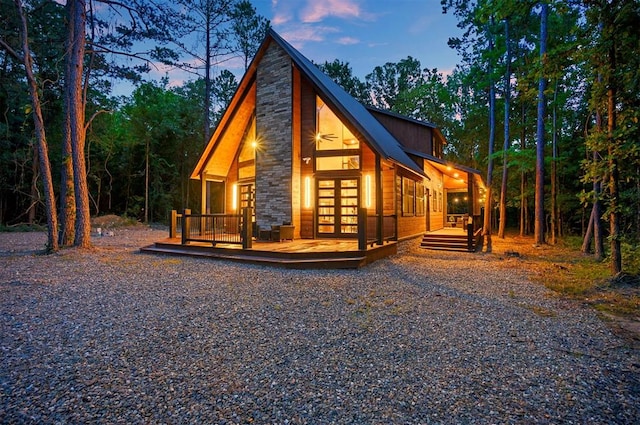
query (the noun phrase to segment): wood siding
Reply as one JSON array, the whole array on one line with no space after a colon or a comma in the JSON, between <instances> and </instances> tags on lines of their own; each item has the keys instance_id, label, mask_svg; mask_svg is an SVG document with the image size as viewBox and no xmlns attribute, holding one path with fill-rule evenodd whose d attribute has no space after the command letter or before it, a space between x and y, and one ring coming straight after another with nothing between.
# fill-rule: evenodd
<instances>
[{"instance_id":1,"label":"wood siding","mask_svg":"<svg viewBox=\"0 0 640 425\"><path fill-rule=\"evenodd\" d=\"M315 231L314 226L315 190L315 182L313 178L313 161L316 126L315 95L313 88L306 78L300 78L299 96L300 106L300 119L299 136L301 141L300 146L300 153L302 160L300 164L300 173L301 185L303 192L303 203L300 218L300 238L314 238ZM304 198L306 195L305 178L310 177L310 183L309 187L311 204L310 208L306 208L304 204Z\"/></svg>"},{"instance_id":2,"label":"wood siding","mask_svg":"<svg viewBox=\"0 0 640 425\"><path fill-rule=\"evenodd\" d=\"M403 145L410 149L425 153L430 155L434 155L434 148L432 143L433 139L432 134L432 129L424 125L401 119L379 112L371 111L372 115Z\"/></svg>"}]
</instances>

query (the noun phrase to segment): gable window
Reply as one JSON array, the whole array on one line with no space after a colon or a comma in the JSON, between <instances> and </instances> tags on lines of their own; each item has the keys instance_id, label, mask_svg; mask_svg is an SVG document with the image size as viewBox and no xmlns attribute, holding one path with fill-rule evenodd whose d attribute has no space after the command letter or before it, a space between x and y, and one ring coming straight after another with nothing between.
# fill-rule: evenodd
<instances>
[{"instance_id":1,"label":"gable window","mask_svg":"<svg viewBox=\"0 0 640 425\"><path fill-rule=\"evenodd\" d=\"M411 216L415 215L415 182L408 178L402 176L402 216Z\"/></svg>"},{"instance_id":2,"label":"gable window","mask_svg":"<svg viewBox=\"0 0 640 425\"><path fill-rule=\"evenodd\" d=\"M315 162L316 170L320 171L341 170L360 170L360 142L355 136L343 123L322 99L316 96L316 124L315 147L316 157Z\"/></svg>"},{"instance_id":3,"label":"gable window","mask_svg":"<svg viewBox=\"0 0 640 425\"><path fill-rule=\"evenodd\" d=\"M255 118L252 118L248 126L243 139L240 152L238 158L238 177L240 180L247 179L251 179L255 178L255 172L256 168L255 161L256 139L256 129Z\"/></svg>"}]
</instances>

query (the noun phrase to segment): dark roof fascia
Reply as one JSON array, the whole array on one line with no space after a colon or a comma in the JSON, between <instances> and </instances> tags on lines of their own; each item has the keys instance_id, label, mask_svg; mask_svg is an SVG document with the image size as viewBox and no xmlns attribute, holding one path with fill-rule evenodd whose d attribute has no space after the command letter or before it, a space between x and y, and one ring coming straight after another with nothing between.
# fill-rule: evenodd
<instances>
[{"instance_id":1,"label":"dark roof fascia","mask_svg":"<svg viewBox=\"0 0 640 425\"><path fill-rule=\"evenodd\" d=\"M462 165L444 160L428 154L416 150L405 148L405 152L409 154L414 155L439 164L447 166L469 173L481 175L481 171Z\"/></svg>"},{"instance_id":2,"label":"dark roof fascia","mask_svg":"<svg viewBox=\"0 0 640 425\"><path fill-rule=\"evenodd\" d=\"M339 109L340 113L348 119L367 140L377 152L387 160L391 160L422 176L426 175L422 169L405 153L401 145L388 131L361 103L356 100L294 48L271 28L268 34L283 48L302 72L335 107Z\"/></svg>"}]
</instances>

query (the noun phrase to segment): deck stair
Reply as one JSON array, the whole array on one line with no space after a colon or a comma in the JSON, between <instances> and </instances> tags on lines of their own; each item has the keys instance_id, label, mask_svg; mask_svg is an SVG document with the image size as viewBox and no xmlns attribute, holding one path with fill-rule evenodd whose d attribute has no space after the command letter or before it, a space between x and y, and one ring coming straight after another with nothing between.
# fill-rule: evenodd
<instances>
[{"instance_id":1,"label":"deck stair","mask_svg":"<svg viewBox=\"0 0 640 425\"><path fill-rule=\"evenodd\" d=\"M468 242L468 236L464 233L457 234L448 234L428 233L424 234L420 247L432 250L459 251L462 252L475 252L475 243L472 241L471 249L469 249Z\"/></svg>"}]
</instances>

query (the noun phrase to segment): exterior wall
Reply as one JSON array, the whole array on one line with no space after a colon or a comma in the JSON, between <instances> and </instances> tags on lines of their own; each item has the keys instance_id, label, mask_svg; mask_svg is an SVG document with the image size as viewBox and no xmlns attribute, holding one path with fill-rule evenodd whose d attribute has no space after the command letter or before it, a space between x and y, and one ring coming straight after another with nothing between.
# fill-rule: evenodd
<instances>
[{"instance_id":1,"label":"exterior wall","mask_svg":"<svg viewBox=\"0 0 640 425\"><path fill-rule=\"evenodd\" d=\"M225 182L225 190L226 194L225 199L225 210L227 214L239 214L242 212L237 209L233 209L234 198L233 197L233 188L237 183L238 168L237 167L237 161L234 161L229 171L228 177ZM238 196L236 192L236 202L238 202Z\"/></svg>"},{"instance_id":2,"label":"exterior wall","mask_svg":"<svg viewBox=\"0 0 640 425\"><path fill-rule=\"evenodd\" d=\"M370 190L370 204L368 207L369 215L377 214L376 207L376 166L375 168L376 155L366 144L362 143L361 146L362 175L360 187L361 199L361 207L367 207L366 190L366 182L367 176L369 176Z\"/></svg>"},{"instance_id":3,"label":"exterior wall","mask_svg":"<svg viewBox=\"0 0 640 425\"><path fill-rule=\"evenodd\" d=\"M256 223L262 228L269 228L274 225L292 221L292 91L292 75L291 58L275 43L270 43L257 69L256 116L256 125L259 147L256 157Z\"/></svg>"},{"instance_id":4,"label":"exterior wall","mask_svg":"<svg viewBox=\"0 0 640 425\"><path fill-rule=\"evenodd\" d=\"M431 155L435 152L433 144L434 140L431 128L424 125L391 116L387 114L379 112L371 111L373 116L403 145L408 148Z\"/></svg>"},{"instance_id":5,"label":"exterior wall","mask_svg":"<svg viewBox=\"0 0 640 425\"><path fill-rule=\"evenodd\" d=\"M409 175L405 175L402 169L398 169L395 180L395 187L397 211L398 233L398 239L401 239L419 235L425 232L426 228L426 222L427 216L425 210L425 215L419 216L414 215L404 216L402 212L402 176L409 177ZM426 184L427 180L422 182ZM410 178L415 179L415 177L411 177Z\"/></svg>"},{"instance_id":6,"label":"exterior wall","mask_svg":"<svg viewBox=\"0 0 640 425\"><path fill-rule=\"evenodd\" d=\"M300 116L299 137L301 141L300 146L300 155L303 159L300 164L301 171L300 175L303 199L300 217L300 238L314 238L315 230L314 226L315 190L315 181L313 177L314 169L313 156L314 158L314 135L316 131L315 93L311 85L305 78L301 78L300 85ZM304 200L307 195L306 190L309 189L308 199L310 200L310 207L304 206ZM309 182L308 189L305 182L308 176Z\"/></svg>"},{"instance_id":7,"label":"exterior wall","mask_svg":"<svg viewBox=\"0 0 640 425\"><path fill-rule=\"evenodd\" d=\"M444 228L444 218L446 215L446 193L445 193L443 177L442 173L433 167L425 160L424 170L431 180L426 182L425 185L429 190L430 197L429 202L430 211L428 213L430 224L429 228L432 231Z\"/></svg>"}]
</instances>

